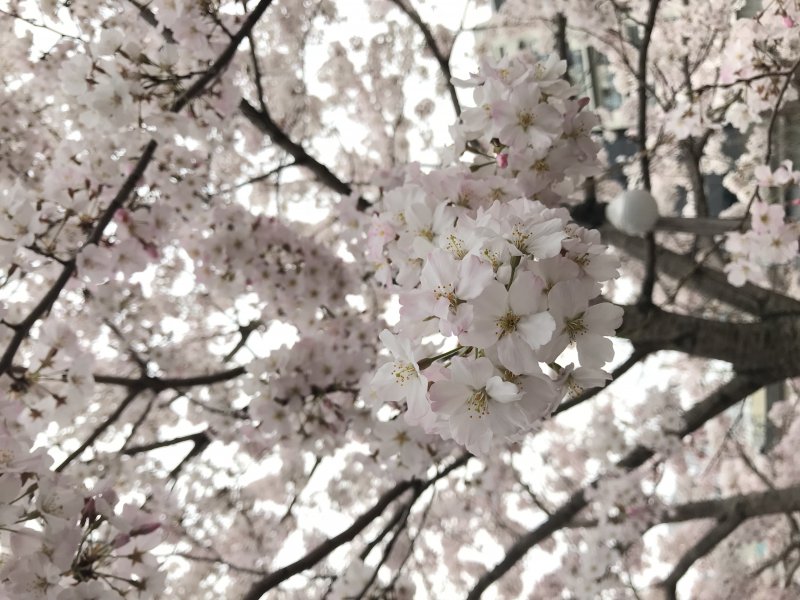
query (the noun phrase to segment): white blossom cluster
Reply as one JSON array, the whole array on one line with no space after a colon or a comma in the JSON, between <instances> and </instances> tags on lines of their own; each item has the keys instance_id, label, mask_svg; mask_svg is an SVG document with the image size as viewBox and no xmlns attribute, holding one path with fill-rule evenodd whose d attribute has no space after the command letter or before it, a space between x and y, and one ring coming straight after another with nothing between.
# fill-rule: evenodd
<instances>
[{"instance_id":1,"label":"white blossom cluster","mask_svg":"<svg viewBox=\"0 0 800 600\"><path fill-rule=\"evenodd\" d=\"M561 79L566 65L561 62L532 63L517 59L486 66L471 81L479 107L465 110L454 136L478 148L490 140L496 155L488 164L479 154L475 163L422 175L412 173L405 182L385 195L370 229L367 254L388 284L399 293L402 309L396 335L385 330L381 337L392 358L379 368L371 384L381 400L406 407L405 421L463 445L473 453L486 455L494 443L514 439L531 430L557 406L566 391L602 385L607 376L601 367L614 356L609 337L621 323L623 310L599 299L602 282L617 276L617 261L600 242L599 233L573 224L566 209L558 207L594 159L590 128L593 118L582 110L586 103L571 98L575 91ZM431 358L421 347L423 339L441 335L441 353Z\"/></svg>"},{"instance_id":2,"label":"white blossom cluster","mask_svg":"<svg viewBox=\"0 0 800 600\"><path fill-rule=\"evenodd\" d=\"M766 271L769 266L784 264L794 259L798 253L798 238L800 231L797 222L787 221L785 208L782 203L771 203L759 198L754 201L750 208L751 224L749 229L743 233L735 232L728 234L725 243L725 248L730 254L731 261L724 266L730 283L737 286L743 286L748 280L760 283L766 278ZM791 161L786 161L773 172L767 165L757 166L753 172L761 189L773 187L782 189L789 185L800 183L800 171L793 171Z\"/></svg>"}]
</instances>

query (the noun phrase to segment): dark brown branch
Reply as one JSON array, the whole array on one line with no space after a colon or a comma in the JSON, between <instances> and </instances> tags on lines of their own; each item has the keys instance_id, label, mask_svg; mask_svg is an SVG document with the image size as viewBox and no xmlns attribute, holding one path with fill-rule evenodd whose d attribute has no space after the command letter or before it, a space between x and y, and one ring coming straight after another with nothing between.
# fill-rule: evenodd
<instances>
[{"instance_id":1,"label":"dark brown branch","mask_svg":"<svg viewBox=\"0 0 800 600\"><path fill-rule=\"evenodd\" d=\"M271 4L273 0L261 0L249 15L240 28L233 36L225 49L208 70L193 83L172 105L170 109L171 112L178 112L192 100L201 94L209 84L213 81L222 73L233 58L243 40L249 36L258 21Z\"/></svg>"},{"instance_id":2,"label":"dark brown branch","mask_svg":"<svg viewBox=\"0 0 800 600\"><path fill-rule=\"evenodd\" d=\"M410 499L396 509L392 517L383 528L364 548L360 553L359 558L364 562L371 552L385 537L388 533L395 529L402 520L407 519L410 509L419 497L421 495L421 491L418 486Z\"/></svg>"},{"instance_id":3,"label":"dark brown branch","mask_svg":"<svg viewBox=\"0 0 800 600\"><path fill-rule=\"evenodd\" d=\"M179 552L175 552L172 556L176 556L193 561L217 564L238 572L261 576L265 575L265 571L257 569L236 565L219 558L198 556L187 553Z\"/></svg>"},{"instance_id":4,"label":"dark brown branch","mask_svg":"<svg viewBox=\"0 0 800 600\"><path fill-rule=\"evenodd\" d=\"M330 169L308 153L301 145L295 142L274 122L269 113L265 113L259 110L243 98L239 104L240 111L246 119L263 133L269 136L273 142L292 156L296 166L304 167L310 171L319 182L341 195L349 196L353 191L350 185L338 178ZM362 198L358 198L357 208L363 211L369 207L370 203Z\"/></svg>"},{"instance_id":5,"label":"dark brown branch","mask_svg":"<svg viewBox=\"0 0 800 600\"><path fill-rule=\"evenodd\" d=\"M416 494L402 507L402 511L393 527L394 531L382 554L381 558L373 570L370 577L355 600L362 600L375 581L381 568L385 563L389 557L401 533L407 526L412 507L418 499L420 494Z\"/></svg>"},{"instance_id":6,"label":"dark brown branch","mask_svg":"<svg viewBox=\"0 0 800 600\"><path fill-rule=\"evenodd\" d=\"M62 462L56 467L55 472L62 472L71 462L77 458L88 448L114 423L118 420L124 411L136 398L143 390L139 389L130 389L128 393L118 405L116 409L99 425L85 441Z\"/></svg>"},{"instance_id":7,"label":"dark brown branch","mask_svg":"<svg viewBox=\"0 0 800 600\"><path fill-rule=\"evenodd\" d=\"M148 8L146 4L142 4L135 0L128 0L139 10L139 16L147 23L154 28L158 28L159 23L154 13ZM171 29L164 27L166 28L162 28L161 33L166 42L171 44L175 43L174 35Z\"/></svg>"},{"instance_id":8,"label":"dark brown branch","mask_svg":"<svg viewBox=\"0 0 800 600\"><path fill-rule=\"evenodd\" d=\"M635 305L625 307L624 321L615 335L628 339L636 345L653 350L675 350L694 356L715 359L729 362L740 372L764 371L772 373L775 380L800 374L800 358L796 354L797 342L800 337L800 316L780 316L761 322L739 323L728 321L706 319L668 312L656 307L645 308Z\"/></svg>"},{"instance_id":9,"label":"dark brown branch","mask_svg":"<svg viewBox=\"0 0 800 600\"><path fill-rule=\"evenodd\" d=\"M408 480L397 484L381 496L372 508L364 513L354 521L352 525L337 535L327 540L296 561L271 573L254 584L244 597L244 600L257 600L269 591L287 579L313 566L337 548L353 539L375 519L383 513L387 506L409 489L420 482L416 480Z\"/></svg>"},{"instance_id":10,"label":"dark brown branch","mask_svg":"<svg viewBox=\"0 0 800 600\"><path fill-rule=\"evenodd\" d=\"M566 526L587 504L586 489L579 489L541 525L521 537L509 547L503 560L481 577L468 595L467 600L478 600L487 588L503 576L532 548ZM683 437L692 433L701 427L706 422L732 406L768 382L745 375L737 375L732 380L698 403L684 415L684 427L676 433L676 437ZM617 467L630 470L642 465L654 455L653 450L638 445L617 463ZM595 486L598 479L590 485Z\"/></svg>"},{"instance_id":11,"label":"dark brown branch","mask_svg":"<svg viewBox=\"0 0 800 600\"><path fill-rule=\"evenodd\" d=\"M187 454L176 467L172 469L168 476L168 480L176 480L183 469L194 457L201 455L211 442L211 438L207 435L196 438L192 447Z\"/></svg>"},{"instance_id":12,"label":"dark brown branch","mask_svg":"<svg viewBox=\"0 0 800 600\"><path fill-rule=\"evenodd\" d=\"M572 62L567 37L567 20L565 14L560 12L555 15L556 33L555 37L556 45L556 50L560 59L566 62L567 68L564 78L570 83L572 83L569 69L572 65Z\"/></svg>"},{"instance_id":13,"label":"dark brown branch","mask_svg":"<svg viewBox=\"0 0 800 600\"><path fill-rule=\"evenodd\" d=\"M644 189L649 192L651 188L650 167L650 159L647 144L647 59L650 42L655 23L659 0L650 0L642 41L639 48L637 71L637 77L638 113L637 120L641 175ZM656 280L656 246L654 233L650 232L646 237L647 249L647 256L645 260L645 275L642 282L639 304L646 306L652 305L652 295Z\"/></svg>"},{"instance_id":14,"label":"dark brown branch","mask_svg":"<svg viewBox=\"0 0 800 600\"><path fill-rule=\"evenodd\" d=\"M719 520L689 551L683 555L667 578L659 585L664 589L666 600L676 600L676 587L678 582L693 564L711 551L737 528L742 521L741 517L737 515L729 515Z\"/></svg>"},{"instance_id":15,"label":"dark brown branch","mask_svg":"<svg viewBox=\"0 0 800 600\"><path fill-rule=\"evenodd\" d=\"M122 454L131 456L152 451L161 448L177 445L182 443L191 442L195 444L204 442L209 443L210 439L206 430L178 437L137 446L132 446L122 450Z\"/></svg>"},{"instance_id":16,"label":"dark brown branch","mask_svg":"<svg viewBox=\"0 0 800 600\"><path fill-rule=\"evenodd\" d=\"M44 296L23 321L14 326L14 333L0 361L0 375L6 374L12 366L16 354L23 341L27 338L33 325L51 309L77 268L77 259L73 258L63 264L62 270L55 282ZM176 113L204 91L207 85L218 77L231 61L240 43L247 35L273 0L261 0L223 52L204 74L199 77L170 107L170 112ZM152 139L145 147L135 166L98 220L86 241L85 246L99 243L106 228L116 213L125 203L152 160L158 143Z\"/></svg>"},{"instance_id":17,"label":"dark brown branch","mask_svg":"<svg viewBox=\"0 0 800 600\"><path fill-rule=\"evenodd\" d=\"M637 126L641 173L644 189L650 191L651 187L650 174L650 160L647 145L647 84L648 52L653 30L655 26L656 16L660 0L649 0L647 19L644 28L642 40L638 49L637 80L637 91L638 103Z\"/></svg>"},{"instance_id":18,"label":"dark brown branch","mask_svg":"<svg viewBox=\"0 0 800 600\"><path fill-rule=\"evenodd\" d=\"M96 383L122 386L141 391L149 389L157 392L167 389L178 389L190 387L209 385L225 382L240 377L246 373L246 368L241 366L215 373L179 378L163 378L146 376L137 378L133 378L104 374L95 374L94 379Z\"/></svg>"},{"instance_id":19,"label":"dark brown branch","mask_svg":"<svg viewBox=\"0 0 800 600\"><path fill-rule=\"evenodd\" d=\"M647 518L647 529L663 524L670 524L702 519L722 519L732 514L738 514L744 519L781 514L789 514L800 511L800 484L782 488L771 488L764 491L733 495L727 497L695 501L677 505L655 508L653 514ZM600 522L596 520L574 521L569 527L584 528L596 527ZM627 520L627 516L623 515L609 521L613 523L621 523Z\"/></svg>"},{"instance_id":20,"label":"dark brown branch","mask_svg":"<svg viewBox=\"0 0 800 600\"><path fill-rule=\"evenodd\" d=\"M698 266L693 259L658 246L657 257L660 273L675 279L686 279L687 284L708 297L717 299L727 304L752 315L766 316L776 314L800 314L800 301L773 291L748 283L740 287L735 287L728 283L726 274L708 267ZM642 259L647 255L644 241L640 238L629 236L610 227L605 227L600 230L605 241L635 258Z\"/></svg>"},{"instance_id":21,"label":"dark brown branch","mask_svg":"<svg viewBox=\"0 0 800 600\"><path fill-rule=\"evenodd\" d=\"M457 116L461 115L461 108L456 89L451 80L452 76L449 64L449 57L442 52L429 26L422 19L419 14L413 7L410 0L390 0L415 23L422 33L429 51L430 50L438 64L444 78L451 100L453 106Z\"/></svg>"},{"instance_id":22,"label":"dark brown branch","mask_svg":"<svg viewBox=\"0 0 800 600\"><path fill-rule=\"evenodd\" d=\"M703 217L685 218L687 217L660 217L655 225L654 229L657 231L681 232L708 236L721 235L733 231L740 230L741 218L730 219Z\"/></svg>"},{"instance_id":23,"label":"dark brown branch","mask_svg":"<svg viewBox=\"0 0 800 600\"><path fill-rule=\"evenodd\" d=\"M255 583L245 595L243 600L257 600L269 591L291 577L315 565L338 547L352 540L365 528L383 513L390 504L408 490L421 485L425 489L447 475L455 469L465 465L472 456L468 454L464 454L435 476L426 482L415 479L400 482L383 494L373 506L354 521L352 525L336 536L330 538L293 563L278 569Z\"/></svg>"},{"instance_id":24,"label":"dark brown branch","mask_svg":"<svg viewBox=\"0 0 800 600\"><path fill-rule=\"evenodd\" d=\"M73 258L65 263L57 279L46 293L23 321L13 326L14 333L0 361L0 375L8 373L18 350L22 343L28 336L33 325L48 313L57 300L67 283L75 272L77 267L77 259ZM152 159L157 145L156 141L151 141L146 146L135 166L105 211L87 239L86 245L95 244L101 239L103 232L115 213L124 203L132 192Z\"/></svg>"}]
</instances>

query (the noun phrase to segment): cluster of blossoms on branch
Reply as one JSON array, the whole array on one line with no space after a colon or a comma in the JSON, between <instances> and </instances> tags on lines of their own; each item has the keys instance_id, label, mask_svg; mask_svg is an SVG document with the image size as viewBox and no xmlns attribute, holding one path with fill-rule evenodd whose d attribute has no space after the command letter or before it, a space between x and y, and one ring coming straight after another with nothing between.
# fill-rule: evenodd
<instances>
[{"instance_id":1,"label":"cluster of blossoms on branch","mask_svg":"<svg viewBox=\"0 0 800 600\"><path fill-rule=\"evenodd\" d=\"M3 550L0 554L0 591L5 597L20 599L76 600L88 598L109 599L123 597L156 598L162 589L166 575L150 551L164 540L159 519L131 504L121 503L117 494L107 482L97 481L90 491L73 478L51 471L51 461L42 449L31 452L7 423L0 423L0 520L3 524Z\"/></svg>"},{"instance_id":2,"label":"cluster of blossoms on branch","mask_svg":"<svg viewBox=\"0 0 800 600\"><path fill-rule=\"evenodd\" d=\"M575 90L562 79L566 64L552 59L543 63L519 58L484 64L481 73L463 85L473 86L477 108L467 109L453 130L457 153L465 147L476 155L476 161L424 175L411 172L402 184L383 195L370 229L367 254L386 283L399 294L402 306L396 335L384 330L381 337L392 358L379 368L371 384L381 399L404 412L407 423L455 441L476 454L486 455L494 443L517 439L550 414L567 392L602 385L608 377L601 367L614 356L609 337L621 323L622 308L600 300L601 283L617 276L617 262L600 242L599 232L572 224L567 210L557 205L568 202L583 176L594 172L596 148L590 137L594 116L581 111L587 103L573 98ZM423 342L435 339L435 357ZM492 146L494 156L481 149Z\"/></svg>"},{"instance_id":3,"label":"cluster of blossoms on branch","mask_svg":"<svg viewBox=\"0 0 800 600\"><path fill-rule=\"evenodd\" d=\"M732 261L725 266L730 283L740 286L749 280L761 283L766 279L767 269L772 266L784 264L796 258L798 253L798 238L800 231L797 222L787 221L785 208L782 202L771 202L767 199L761 199L761 191L750 207L751 227L745 233L734 232L728 235L724 243ZM773 172L767 165L757 166L754 173L760 189L777 188L782 191L788 186L800 184L800 172L792 170L792 161L786 161Z\"/></svg>"}]
</instances>

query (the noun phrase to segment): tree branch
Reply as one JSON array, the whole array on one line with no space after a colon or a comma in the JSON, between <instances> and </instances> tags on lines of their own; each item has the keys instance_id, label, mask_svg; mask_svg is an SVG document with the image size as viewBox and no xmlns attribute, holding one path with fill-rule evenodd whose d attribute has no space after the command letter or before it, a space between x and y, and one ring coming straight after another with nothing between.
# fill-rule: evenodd
<instances>
[{"instance_id":1,"label":"tree branch","mask_svg":"<svg viewBox=\"0 0 800 600\"><path fill-rule=\"evenodd\" d=\"M122 386L141 391L145 390L162 391L166 389L176 389L222 383L240 377L246 373L246 368L241 366L215 373L178 378L164 378L147 376L136 378L103 374L95 374L94 379L96 383Z\"/></svg>"},{"instance_id":2,"label":"tree branch","mask_svg":"<svg viewBox=\"0 0 800 600\"><path fill-rule=\"evenodd\" d=\"M139 389L130 389L128 393L113 412L99 425L85 441L62 462L56 467L55 472L62 472L71 462L77 458L89 447L114 423L118 420L124 411L136 398L143 390Z\"/></svg>"},{"instance_id":3,"label":"tree branch","mask_svg":"<svg viewBox=\"0 0 800 600\"><path fill-rule=\"evenodd\" d=\"M429 487L455 469L465 465L472 456L468 454L464 454L452 463L440 473L425 482L415 479L407 480L399 483L384 493L373 506L354 521L352 525L337 535L325 541L296 561L284 567L280 568L254 583L248 592L244 596L243 600L257 600L284 581L297 574L315 565L338 547L352 540L373 521L383 513L387 506L409 489L421 486L423 490Z\"/></svg>"},{"instance_id":4,"label":"tree branch","mask_svg":"<svg viewBox=\"0 0 800 600\"><path fill-rule=\"evenodd\" d=\"M797 342L800 337L800 317L794 316L773 317L769 321L741 323L706 319L668 312L656 307L645 308L635 305L625 307L624 320L616 335L630 340L636 345L653 350L674 350L695 356L730 362L738 372L769 371L775 380L800 374L800 358L796 354Z\"/></svg>"},{"instance_id":5,"label":"tree branch","mask_svg":"<svg viewBox=\"0 0 800 600\"><path fill-rule=\"evenodd\" d=\"M675 279L685 279L689 285L699 292L753 315L766 316L777 314L800 314L800 301L773 291L748 283L741 287L735 287L728 283L726 274L708 267L698 266L693 259L658 246L657 255L659 270L664 274ZM637 259L644 259L647 251L643 240L620 232L610 227L602 227L601 232L603 240Z\"/></svg>"},{"instance_id":6,"label":"tree branch","mask_svg":"<svg viewBox=\"0 0 800 600\"><path fill-rule=\"evenodd\" d=\"M451 80L452 76L449 64L449 57L442 52L429 26L422 19L418 13L411 4L411 0L390 0L395 5L411 19L415 23L422 33L428 48L433 55L439 66L445 81L451 101L457 116L461 115L461 108L456 89Z\"/></svg>"},{"instance_id":7,"label":"tree branch","mask_svg":"<svg viewBox=\"0 0 800 600\"><path fill-rule=\"evenodd\" d=\"M678 562L670 574L660 585L664 590L667 600L676 600L676 587L678 582L693 564L712 550L737 528L742 521L741 517L737 515L728 515L717 522Z\"/></svg>"},{"instance_id":8,"label":"tree branch","mask_svg":"<svg viewBox=\"0 0 800 600\"><path fill-rule=\"evenodd\" d=\"M577 491L542 524L521 537L509 547L503 560L481 577L468 595L466 600L478 600L486 589L504 575L532 548L566 526L587 504L586 493L588 487ZM676 433L676 437L683 437L694 432L709 420L735 404L768 382L748 375L737 375L730 381L719 388L684 414L684 427ZM630 470L642 465L654 455L654 450L638 445L617 463L618 468ZM589 486L595 487L602 475Z\"/></svg>"},{"instance_id":9,"label":"tree branch","mask_svg":"<svg viewBox=\"0 0 800 600\"><path fill-rule=\"evenodd\" d=\"M33 325L51 309L77 268L77 258L75 257L64 263L60 274L49 290L24 320L14 326L14 333L0 361L0 375L6 374L12 366L16 354L23 341L27 338ZM219 76L234 56L239 44L247 35L273 0L261 0L223 52L204 74L199 77L170 107L169 112L177 113L193 99L201 94L207 85ZM83 246L94 245L99 243L106 228L119 208L123 206L147 168L153 157L158 144L152 139L145 147L135 166L95 225Z\"/></svg>"},{"instance_id":10,"label":"tree branch","mask_svg":"<svg viewBox=\"0 0 800 600\"><path fill-rule=\"evenodd\" d=\"M274 122L269 113L265 113L259 110L243 98L239 104L239 108L244 117L264 134L268 135L273 142L292 156L296 166L305 167L312 173L319 182L341 195L348 196L354 191L349 185L337 177L330 169L308 153L301 145L295 142ZM357 208L362 211L367 209L371 203L360 197L357 204Z\"/></svg>"},{"instance_id":11,"label":"tree branch","mask_svg":"<svg viewBox=\"0 0 800 600\"><path fill-rule=\"evenodd\" d=\"M193 442L194 444L201 443L205 441L206 445L211 441L206 429L194 433L169 439L136 446L132 446L122 450L121 453L130 456L148 452L161 448L172 446L187 442Z\"/></svg>"}]
</instances>

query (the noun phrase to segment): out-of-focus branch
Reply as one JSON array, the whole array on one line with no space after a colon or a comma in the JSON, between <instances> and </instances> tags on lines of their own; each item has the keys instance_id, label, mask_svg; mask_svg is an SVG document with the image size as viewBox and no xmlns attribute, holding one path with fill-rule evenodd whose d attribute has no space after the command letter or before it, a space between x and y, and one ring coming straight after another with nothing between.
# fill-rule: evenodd
<instances>
[{"instance_id":1,"label":"out-of-focus branch","mask_svg":"<svg viewBox=\"0 0 800 600\"><path fill-rule=\"evenodd\" d=\"M461 115L461 108L456 89L451 80L452 76L449 64L449 50L446 55L440 48L430 28L411 4L411 0L391 0L393 4L406 14L417 26L423 35L427 46L433 55L438 64L444 78L452 104L457 116Z\"/></svg>"},{"instance_id":2,"label":"out-of-focus branch","mask_svg":"<svg viewBox=\"0 0 800 600\"><path fill-rule=\"evenodd\" d=\"M118 420L124 411L137 397L143 390L141 389L129 389L128 393L118 405L116 409L101 423L83 443L56 467L55 472L62 472L66 467L83 453L88 448L114 423Z\"/></svg>"},{"instance_id":3,"label":"out-of-focus branch","mask_svg":"<svg viewBox=\"0 0 800 600\"><path fill-rule=\"evenodd\" d=\"M782 488L771 488L764 491L740 494L719 498L696 501L670 506L659 507L652 509L652 515L646 518L648 529L663 524L679 523L698 519L723 519L733 514L737 514L743 519L786 513L789 514L800 511L800 484ZM574 521L569 527L584 528L597 527L599 520ZM613 523L621 523L627 520L626 514L609 520Z\"/></svg>"},{"instance_id":4,"label":"out-of-focus branch","mask_svg":"<svg viewBox=\"0 0 800 600\"><path fill-rule=\"evenodd\" d=\"M643 186L646 191L651 191L650 160L647 144L647 86L648 52L651 38L655 23L659 0L650 0L642 40L638 50L637 79L638 114L637 118L638 140L640 159L640 167ZM650 232L646 237L647 253L645 261L645 273L642 283L639 300L639 304L646 306L652 304L652 296L657 276L656 269L656 246L654 233Z\"/></svg>"},{"instance_id":5,"label":"out-of-focus branch","mask_svg":"<svg viewBox=\"0 0 800 600\"><path fill-rule=\"evenodd\" d=\"M737 515L728 515L720 520L690 549L683 555L667 578L660 585L664 591L666 600L676 600L676 587L678 582L693 564L711 551L737 528L742 521L741 517Z\"/></svg>"},{"instance_id":6,"label":"out-of-focus branch","mask_svg":"<svg viewBox=\"0 0 800 600\"><path fill-rule=\"evenodd\" d=\"M800 361L796 355L797 339L800 339L800 316L779 316L763 322L738 323L734 322L699 318L665 311L657 307L644 308L638 305L624 307L625 311L623 322L616 335L630 340L636 345L653 350L675 350L694 356L722 360L730 363L740 372L753 372L760 371L772 373L776 379L790 377L800 374Z\"/></svg>"},{"instance_id":7,"label":"out-of-focus branch","mask_svg":"<svg viewBox=\"0 0 800 600\"><path fill-rule=\"evenodd\" d=\"M178 389L190 387L209 385L225 382L240 377L246 373L246 368L242 366L215 373L178 378L165 378L145 376L137 378L133 378L104 374L94 374L95 383L123 386L133 390L141 391L145 390L162 391L168 389Z\"/></svg>"},{"instance_id":8,"label":"out-of-focus branch","mask_svg":"<svg viewBox=\"0 0 800 600\"><path fill-rule=\"evenodd\" d=\"M325 541L296 561L284 567L278 569L256 582L244 596L242 600L258 600L269 591L291 577L313 566L330 554L335 549L352 540L371 523L382 514L387 507L409 489L420 487L426 489L456 469L466 464L471 459L471 454L464 454L435 476L424 482L417 479L406 480L397 484L392 488L385 492L371 508L360 516L346 529L339 534Z\"/></svg>"},{"instance_id":9,"label":"out-of-focus branch","mask_svg":"<svg viewBox=\"0 0 800 600\"><path fill-rule=\"evenodd\" d=\"M710 298L714 298L752 315L764 316L783 314L800 314L800 301L773 291L748 283L740 287L735 287L728 283L726 274L708 267L700 266L691 258L657 246L657 258L660 272L668 277L681 280L686 279L687 284ZM646 245L642 239L627 235L611 227L602 227L601 232L605 241L635 258L644 259L646 255Z\"/></svg>"},{"instance_id":10,"label":"out-of-focus branch","mask_svg":"<svg viewBox=\"0 0 800 600\"><path fill-rule=\"evenodd\" d=\"M486 589L508 572L529 550L569 524L580 511L587 505L586 492L588 488L584 488L577 491L542 524L521 537L508 548L505 556L497 565L481 576L467 597L467 600L478 600ZM691 434L708 421L718 415L767 383L765 380L746 375L737 375L730 381L719 388L684 414L684 427L675 433L678 438ZM642 465L654 455L654 450L638 445L617 463L617 467L627 470L631 470ZM595 487L599 479L589 485Z\"/></svg>"},{"instance_id":11,"label":"out-of-focus branch","mask_svg":"<svg viewBox=\"0 0 800 600\"><path fill-rule=\"evenodd\" d=\"M680 217L660 217L653 228L657 231L661 231L680 232L708 236L720 235L740 229L741 219L737 218L733 219L705 217L696 217L692 218Z\"/></svg>"},{"instance_id":12,"label":"out-of-focus branch","mask_svg":"<svg viewBox=\"0 0 800 600\"><path fill-rule=\"evenodd\" d=\"M14 334L0 360L0 375L8 373L21 344L28 336L33 325L48 313L77 269L77 257L64 262L60 275L48 291L22 322L13 325ZM169 111L175 113L179 112L192 100L201 94L209 84L217 78L229 64L236 52L241 41L246 37L269 6L273 0L261 0L245 21L223 52L205 72L182 94L171 105ZM124 205L152 160L158 144L152 139L145 147L134 167L108 206L103 212L83 245L85 246L99 244L105 230L118 210Z\"/></svg>"}]
</instances>

